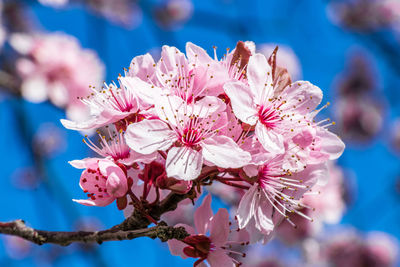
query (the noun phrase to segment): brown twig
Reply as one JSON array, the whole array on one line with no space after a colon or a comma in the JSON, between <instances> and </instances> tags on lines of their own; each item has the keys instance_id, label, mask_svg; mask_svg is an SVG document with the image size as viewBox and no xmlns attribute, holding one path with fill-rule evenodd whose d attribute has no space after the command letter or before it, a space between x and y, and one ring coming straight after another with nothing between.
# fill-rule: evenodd
<instances>
[{"instance_id":1,"label":"brown twig","mask_svg":"<svg viewBox=\"0 0 400 267\"><path fill-rule=\"evenodd\" d=\"M26 226L25 222L21 220L17 220L0 224L0 233L16 236L20 237L37 244L40 245L47 243L58 244L58 245L67 246L72 243L77 242L89 243L90 242L96 242L100 244L105 241L112 241L129 240L140 237L149 237L153 239L158 238L164 242L172 239L176 239L180 240L185 238L188 234L183 227L177 227L175 228L161 223L156 226L148 228L132 230L118 230L110 229L102 231L87 232L87 231L68 232L48 231L39 230Z\"/></svg>"}]
</instances>

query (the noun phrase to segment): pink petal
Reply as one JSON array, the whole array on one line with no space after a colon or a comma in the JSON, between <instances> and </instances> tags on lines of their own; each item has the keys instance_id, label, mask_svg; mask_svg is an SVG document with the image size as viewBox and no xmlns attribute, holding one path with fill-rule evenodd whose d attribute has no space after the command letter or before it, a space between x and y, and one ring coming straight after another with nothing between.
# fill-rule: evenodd
<instances>
[{"instance_id":1,"label":"pink petal","mask_svg":"<svg viewBox=\"0 0 400 267\"><path fill-rule=\"evenodd\" d=\"M155 64L154 60L151 55L147 53L147 54L135 57L132 61L130 65L130 67L128 75L131 77L137 77L144 81L146 81L150 78L147 77L152 77L154 73L155 69L154 63Z\"/></svg>"},{"instance_id":2,"label":"pink petal","mask_svg":"<svg viewBox=\"0 0 400 267\"><path fill-rule=\"evenodd\" d=\"M211 207L211 202L212 198L210 193L204 199L202 203L196 210L194 214L194 222L196 229L199 234L206 234L207 231L212 218L213 214Z\"/></svg>"},{"instance_id":3,"label":"pink petal","mask_svg":"<svg viewBox=\"0 0 400 267\"><path fill-rule=\"evenodd\" d=\"M239 228L244 228L249 222L254 215L255 207L254 208L256 195L258 191L258 184L254 184L244 195L241 200L238 207L236 216L238 221Z\"/></svg>"},{"instance_id":4,"label":"pink petal","mask_svg":"<svg viewBox=\"0 0 400 267\"><path fill-rule=\"evenodd\" d=\"M107 177L106 184L107 191L109 195L116 197L116 198L124 196L127 192L128 188L126 175L125 174L122 169L111 161L107 160L100 160L98 164L99 166L100 171L103 175Z\"/></svg>"},{"instance_id":5,"label":"pink petal","mask_svg":"<svg viewBox=\"0 0 400 267\"><path fill-rule=\"evenodd\" d=\"M193 149L186 147L172 147L169 151L167 156L166 163L166 171L168 176L183 180L193 180L197 178L200 174L203 163L203 158L201 153Z\"/></svg>"},{"instance_id":6,"label":"pink petal","mask_svg":"<svg viewBox=\"0 0 400 267\"><path fill-rule=\"evenodd\" d=\"M321 138L320 142L321 144L321 152L323 152L329 155L329 159L332 160L338 159L342 154L344 150L345 146L345 145L340 138L336 135L321 127L319 127L317 134L317 136Z\"/></svg>"},{"instance_id":7,"label":"pink petal","mask_svg":"<svg viewBox=\"0 0 400 267\"><path fill-rule=\"evenodd\" d=\"M277 133L274 130L268 129L261 123L259 121L256 126L255 131L257 137L262 146L269 152L275 154L281 154L285 152L283 136L281 134Z\"/></svg>"},{"instance_id":8,"label":"pink petal","mask_svg":"<svg viewBox=\"0 0 400 267\"><path fill-rule=\"evenodd\" d=\"M207 161L212 163L219 167L226 168L239 168L248 164L251 160L251 156L249 152L243 150L230 138L226 136L215 136L214 137L205 139L201 144L202 148L202 153L204 157Z\"/></svg>"},{"instance_id":9,"label":"pink petal","mask_svg":"<svg viewBox=\"0 0 400 267\"><path fill-rule=\"evenodd\" d=\"M256 54L251 56L247 67L247 77L250 87L252 94L255 98L256 104L262 104L266 101L273 96L273 89L272 85L273 81L272 79L271 68L266 59L264 55L260 54Z\"/></svg>"},{"instance_id":10,"label":"pink petal","mask_svg":"<svg viewBox=\"0 0 400 267\"><path fill-rule=\"evenodd\" d=\"M188 64L185 55L181 52L175 47L172 47L164 45L162 48L161 57L162 60L159 61L158 66L162 72L166 74L170 72L174 73L176 69L183 69L181 70L183 73L187 73L188 69Z\"/></svg>"},{"instance_id":11,"label":"pink petal","mask_svg":"<svg viewBox=\"0 0 400 267\"><path fill-rule=\"evenodd\" d=\"M236 266L233 261L232 258L229 257L223 249L222 249L219 248L214 251L211 251L208 255L207 260L211 267L234 267Z\"/></svg>"},{"instance_id":12,"label":"pink petal","mask_svg":"<svg viewBox=\"0 0 400 267\"><path fill-rule=\"evenodd\" d=\"M213 217L211 221L210 228L210 239L212 240L213 244L217 246L218 247L223 246L227 241L230 230L229 221L229 214L227 210L225 209L219 209L217 213Z\"/></svg>"},{"instance_id":13,"label":"pink petal","mask_svg":"<svg viewBox=\"0 0 400 267\"><path fill-rule=\"evenodd\" d=\"M166 150L175 142L176 138L174 132L169 129L167 124L159 120L143 120L143 121L129 125L126 131L125 136L125 140L129 147L139 153L147 155L152 153L158 150Z\"/></svg>"},{"instance_id":14,"label":"pink petal","mask_svg":"<svg viewBox=\"0 0 400 267\"><path fill-rule=\"evenodd\" d=\"M305 127L301 129L300 128L298 132L292 139L295 144L301 146L299 147L305 148L309 146L313 141L315 137L315 129L312 127Z\"/></svg>"},{"instance_id":15,"label":"pink petal","mask_svg":"<svg viewBox=\"0 0 400 267\"><path fill-rule=\"evenodd\" d=\"M248 124L253 125L257 122L258 119L257 114L257 110L254 101L254 97L253 92L251 92L249 88L240 82L231 82L225 84L224 87L225 92L230 99L232 106L233 111L238 119Z\"/></svg>"},{"instance_id":16,"label":"pink petal","mask_svg":"<svg viewBox=\"0 0 400 267\"><path fill-rule=\"evenodd\" d=\"M126 177L121 177L116 174L116 173L112 173L107 177L106 186L108 194L117 198L126 195L128 189Z\"/></svg>"},{"instance_id":17,"label":"pink petal","mask_svg":"<svg viewBox=\"0 0 400 267\"><path fill-rule=\"evenodd\" d=\"M107 159L101 159L99 160L98 161L98 166L101 173L105 176L107 176L113 173L120 177L126 177L126 176L122 169L112 161Z\"/></svg>"}]
</instances>

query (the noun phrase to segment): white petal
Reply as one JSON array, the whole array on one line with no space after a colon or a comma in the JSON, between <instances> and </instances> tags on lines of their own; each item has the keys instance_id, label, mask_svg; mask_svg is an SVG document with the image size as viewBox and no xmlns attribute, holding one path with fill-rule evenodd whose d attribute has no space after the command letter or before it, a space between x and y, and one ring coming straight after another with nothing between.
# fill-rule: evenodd
<instances>
[{"instance_id":1,"label":"white petal","mask_svg":"<svg viewBox=\"0 0 400 267\"><path fill-rule=\"evenodd\" d=\"M237 118L244 122L248 124L253 125L257 122L257 110L254 101L254 95L247 86L240 82L231 82L224 85L225 94L226 93L230 99L232 106L233 111Z\"/></svg>"},{"instance_id":2,"label":"white petal","mask_svg":"<svg viewBox=\"0 0 400 267\"><path fill-rule=\"evenodd\" d=\"M317 136L321 138L321 152L323 152L329 155L329 159L332 160L338 159L342 154L345 148L345 145L341 139L336 135L327 130L322 128L320 126L317 132Z\"/></svg>"},{"instance_id":3,"label":"white petal","mask_svg":"<svg viewBox=\"0 0 400 267\"><path fill-rule=\"evenodd\" d=\"M205 159L219 167L226 168L239 168L244 166L248 164L251 160L251 156L249 152L245 151L238 146L232 139L226 136L213 136L215 137L205 139L201 144L202 148L202 153Z\"/></svg>"},{"instance_id":4,"label":"white petal","mask_svg":"<svg viewBox=\"0 0 400 267\"><path fill-rule=\"evenodd\" d=\"M257 104L261 104L263 103L273 96L273 90L271 68L266 59L264 55L260 54L256 54L250 57L247 69L247 79L254 96L256 97Z\"/></svg>"},{"instance_id":5,"label":"white petal","mask_svg":"<svg viewBox=\"0 0 400 267\"><path fill-rule=\"evenodd\" d=\"M161 96L157 99L155 99L155 109L159 118L162 120L167 122L175 126L179 124L177 120L179 120L177 114L191 114L191 109L184 100L177 96L173 95L165 95Z\"/></svg>"},{"instance_id":6,"label":"white petal","mask_svg":"<svg viewBox=\"0 0 400 267\"><path fill-rule=\"evenodd\" d=\"M202 118L204 118L214 113L220 113L226 110L226 104L220 99L216 97L210 96L206 96L201 99L193 104L192 111L192 113L197 115Z\"/></svg>"},{"instance_id":7,"label":"white petal","mask_svg":"<svg viewBox=\"0 0 400 267\"><path fill-rule=\"evenodd\" d=\"M258 122L256 126L255 131L257 137L260 142L267 151L271 153L280 154L284 153L285 149L284 148L284 143L283 136L279 134L272 130L266 128L262 123Z\"/></svg>"},{"instance_id":8,"label":"white petal","mask_svg":"<svg viewBox=\"0 0 400 267\"><path fill-rule=\"evenodd\" d=\"M150 154L158 150L166 150L176 141L176 137L173 131L169 129L168 125L162 121L158 120L143 120L143 121L129 125L126 131L125 135L125 139L128 146L137 152L145 155Z\"/></svg>"},{"instance_id":9,"label":"white petal","mask_svg":"<svg viewBox=\"0 0 400 267\"><path fill-rule=\"evenodd\" d=\"M148 108L153 105L155 99L160 96L161 92L161 89L136 77L121 77L120 81L128 90L132 90L136 96L141 108Z\"/></svg>"},{"instance_id":10,"label":"white petal","mask_svg":"<svg viewBox=\"0 0 400 267\"><path fill-rule=\"evenodd\" d=\"M293 109L297 112L303 115L308 113L314 110L320 103L323 97L323 94L320 88L306 81L297 81L284 89L283 94L282 92L281 97L287 101L287 104L283 105L282 109L286 109L293 110Z\"/></svg>"},{"instance_id":11,"label":"white petal","mask_svg":"<svg viewBox=\"0 0 400 267\"><path fill-rule=\"evenodd\" d=\"M256 222L256 228L262 232L264 234L269 234L274 228L274 224L272 220L273 207L267 200L263 200L256 208L255 220Z\"/></svg>"},{"instance_id":12,"label":"white petal","mask_svg":"<svg viewBox=\"0 0 400 267\"><path fill-rule=\"evenodd\" d=\"M209 63L213 61L213 60L207 53L204 49L190 42L187 42L186 47L186 54L191 63L204 65Z\"/></svg>"},{"instance_id":13,"label":"white petal","mask_svg":"<svg viewBox=\"0 0 400 267\"><path fill-rule=\"evenodd\" d=\"M256 196L258 189L258 184L254 184L245 194L242 198L239 204L236 217L237 217L238 223L240 229L244 228L249 222L254 215L255 208L254 205Z\"/></svg>"},{"instance_id":14,"label":"white petal","mask_svg":"<svg viewBox=\"0 0 400 267\"><path fill-rule=\"evenodd\" d=\"M197 151L187 147L172 147L169 151L167 156L166 163L166 171L168 177L172 177L183 180L194 180L200 175L203 163L203 158L201 153Z\"/></svg>"}]
</instances>

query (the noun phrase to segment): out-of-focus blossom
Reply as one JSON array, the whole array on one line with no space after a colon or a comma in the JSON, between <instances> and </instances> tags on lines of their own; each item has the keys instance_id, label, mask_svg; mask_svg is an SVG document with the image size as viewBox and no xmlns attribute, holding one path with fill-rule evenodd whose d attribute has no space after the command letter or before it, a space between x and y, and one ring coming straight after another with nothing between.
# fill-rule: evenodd
<instances>
[{"instance_id":1,"label":"out-of-focus blossom","mask_svg":"<svg viewBox=\"0 0 400 267\"><path fill-rule=\"evenodd\" d=\"M336 23L357 31L373 31L385 27L398 27L400 15L400 6L398 0L348 0L346 1L332 1L328 6L328 15L332 21Z\"/></svg>"},{"instance_id":2,"label":"out-of-focus blossom","mask_svg":"<svg viewBox=\"0 0 400 267\"><path fill-rule=\"evenodd\" d=\"M176 29L183 25L183 24L189 20L192 15L193 11L193 5L191 0L166 0L168 1L163 1L160 5L155 8L154 13L155 18L159 25L164 28L169 29Z\"/></svg>"},{"instance_id":3,"label":"out-of-focus blossom","mask_svg":"<svg viewBox=\"0 0 400 267\"><path fill-rule=\"evenodd\" d=\"M60 128L56 127L53 123L43 123L39 128L33 138L33 148L35 152L41 155L46 157L50 157L61 151L66 148L66 143L64 131L63 133Z\"/></svg>"},{"instance_id":4,"label":"out-of-focus blossom","mask_svg":"<svg viewBox=\"0 0 400 267\"><path fill-rule=\"evenodd\" d=\"M68 117L82 120L87 112L85 105L81 102L80 98L86 98L90 93L89 86L100 84L104 73L104 67L96 55L93 51L87 50L81 48L78 41L74 37L59 33L52 34L35 34L31 35L23 34L14 34L10 39L11 46L23 56L17 60L16 65L17 70L22 80L21 91L23 97L29 101L37 103L42 102L48 99L55 105L62 108L66 108Z\"/></svg>"},{"instance_id":5,"label":"out-of-focus blossom","mask_svg":"<svg viewBox=\"0 0 400 267\"><path fill-rule=\"evenodd\" d=\"M37 0L42 4L48 6L54 7L55 8L59 8L64 6L68 4L69 0Z\"/></svg>"},{"instance_id":6,"label":"out-of-focus blossom","mask_svg":"<svg viewBox=\"0 0 400 267\"><path fill-rule=\"evenodd\" d=\"M20 189L31 190L36 189L39 185L42 179L41 178L34 167L22 167L24 168L17 169L12 175L12 183L16 188Z\"/></svg>"},{"instance_id":7,"label":"out-of-focus blossom","mask_svg":"<svg viewBox=\"0 0 400 267\"><path fill-rule=\"evenodd\" d=\"M1 50L6 39L6 31L3 25L3 14L2 16L3 10L3 0L0 0L0 50Z\"/></svg>"},{"instance_id":8,"label":"out-of-focus blossom","mask_svg":"<svg viewBox=\"0 0 400 267\"><path fill-rule=\"evenodd\" d=\"M356 53L352 53L342 74L338 75L335 85L334 85L339 94L339 98L335 105L335 113L340 135L346 140L360 142L367 142L377 135L383 125L384 105L377 92L378 82L376 78L377 76L371 60L362 52L356 51Z\"/></svg>"},{"instance_id":9,"label":"out-of-focus blossom","mask_svg":"<svg viewBox=\"0 0 400 267\"><path fill-rule=\"evenodd\" d=\"M354 97L361 96L372 92L372 91L378 87L376 71L373 65L372 60L368 59L367 55L363 52L356 52L351 55L346 64L344 71L338 77L335 86L340 96L345 97L353 96Z\"/></svg>"},{"instance_id":10,"label":"out-of-focus blossom","mask_svg":"<svg viewBox=\"0 0 400 267\"><path fill-rule=\"evenodd\" d=\"M20 260L25 258L29 256L32 251L32 244L28 241L22 238L15 236L10 236L6 235L8 236L3 236L3 238L5 250L9 257L15 260Z\"/></svg>"},{"instance_id":11,"label":"out-of-focus blossom","mask_svg":"<svg viewBox=\"0 0 400 267\"><path fill-rule=\"evenodd\" d=\"M398 118L393 121L391 129L391 148L398 153L400 153L400 118Z\"/></svg>"},{"instance_id":12,"label":"out-of-focus blossom","mask_svg":"<svg viewBox=\"0 0 400 267\"><path fill-rule=\"evenodd\" d=\"M334 267L347 267L360 266L383 267L393 267L398 255L398 245L394 238L382 232L373 232L369 233L364 237L355 231L349 230L345 230L345 231L326 238L322 245L319 261Z\"/></svg>"},{"instance_id":13,"label":"out-of-focus blossom","mask_svg":"<svg viewBox=\"0 0 400 267\"><path fill-rule=\"evenodd\" d=\"M337 123L339 129L338 131L343 139L351 141L359 141L363 142L371 140L381 130L383 123L383 106L378 102L369 97L345 97L337 101L335 108Z\"/></svg>"},{"instance_id":14,"label":"out-of-focus blossom","mask_svg":"<svg viewBox=\"0 0 400 267\"><path fill-rule=\"evenodd\" d=\"M262 54L268 58L273 52L276 47L277 46L279 47L277 58L277 65L287 69L290 75L293 80L297 80L301 79L302 73L301 65L299 60L297 56L293 50L288 46L284 45L276 45L271 43L267 43L263 44L257 44L257 51Z\"/></svg>"},{"instance_id":15,"label":"out-of-focus blossom","mask_svg":"<svg viewBox=\"0 0 400 267\"><path fill-rule=\"evenodd\" d=\"M193 225L194 221L194 217L195 207L190 199L186 199L178 204L178 207L173 211L168 212L162 215L161 219L167 223L169 225L184 224L189 225Z\"/></svg>"},{"instance_id":16,"label":"out-of-focus blossom","mask_svg":"<svg viewBox=\"0 0 400 267\"><path fill-rule=\"evenodd\" d=\"M134 28L138 26L142 21L142 11L135 1L127 0L87 0L86 2L92 10L112 22L129 28Z\"/></svg>"}]
</instances>

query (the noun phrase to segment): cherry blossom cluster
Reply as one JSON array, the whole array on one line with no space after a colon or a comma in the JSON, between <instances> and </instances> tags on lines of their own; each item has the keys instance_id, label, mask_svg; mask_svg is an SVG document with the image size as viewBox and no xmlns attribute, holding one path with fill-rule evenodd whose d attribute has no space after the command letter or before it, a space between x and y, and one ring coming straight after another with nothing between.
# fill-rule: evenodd
<instances>
[{"instance_id":1,"label":"cherry blossom cluster","mask_svg":"<svg viewBox=\"0 0 400 267\"><path fill-rule=\"evenodd\" d=\"M183 225L190 236L182 240L169 240L171 254L195 258L198 265L206 259L211 266L233 266L240 263L233 255L245 256L233 245L243 245L260 241L268 241L281 221L285 220L295 226L290 216L294 214L313 221L304 210L311 209L302 199L304 195L313 194L313 186L327 184L329 161L337 159L344 150L344 143L327 128L334 123L328 119L317 121L316 115L329 104L319 107L323 95L319 88L306 81L292 82L287 70L282 66L277 65L277 48L268 58L255 52L255 45L251 42L238 42L236 47L219 59L215 50L214 57L210 57L205 50L191 43L186 44L186 55L174 47L164 46L158 63L148 54L134 58L124 74L119 76L117 81L98 89L94 87L89 95L80 97L81 101L91 109L91 118L82 122L61 120L66 128L80 131L97 129L99 136L99 143L87 137L83 140L99 157L70 161L75 168L83 169L79 184L89 198L76 202L91 206L106 206L115 201L119 209L124 209L127 217L135 210L139 210L152 222L157 223L146 211L145 207L158 203L168 195L173 194L187 195L194 203L205 189L223 185L228 190L236 190L240 197L230 215L226 209L220 209L214 216L211 209L211 195L207 195L194 215L195 231L191 226ZM175 220L179 222L180 208L175 210Z\"/></svg>"}]
</instances>

